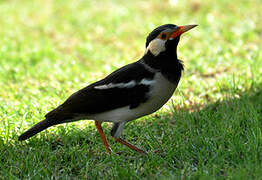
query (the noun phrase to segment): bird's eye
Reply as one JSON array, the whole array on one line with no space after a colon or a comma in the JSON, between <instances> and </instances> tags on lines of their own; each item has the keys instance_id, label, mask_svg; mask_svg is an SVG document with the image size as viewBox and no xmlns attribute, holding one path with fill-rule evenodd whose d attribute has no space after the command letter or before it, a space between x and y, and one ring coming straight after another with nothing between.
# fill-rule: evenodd
<instances>
[{"instance_id":1,"label":"bird's eye","mask_svg":"<svg viewBox=\"0 0 262 180\"><path fill-rule=\"evenodd\" d=\"M160 39L166 39L167 38L167 34L166 33L162 33L160 37L162 38Z\"/></svg>"}]
</instances>

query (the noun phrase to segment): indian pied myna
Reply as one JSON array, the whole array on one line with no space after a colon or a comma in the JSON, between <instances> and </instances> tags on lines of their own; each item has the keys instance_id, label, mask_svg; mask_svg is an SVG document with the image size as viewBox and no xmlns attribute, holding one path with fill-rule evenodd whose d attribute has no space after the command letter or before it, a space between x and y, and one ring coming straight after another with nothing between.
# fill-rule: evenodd
<instances>
[{"instance_id":1,"label":"indian pied myna","mask_svg":"<svg viewBox=\"0 0 262 180\"><path fill-rule=\"evenodd\" d=\"M20 141L28 139L36 134L49 127L58 124L72 122L85 119L91 120L95 120L95 124L103 142L107 153L112 152L109 146L101 126L101 122L113 122L113 127L110 133L117 141L140 153L146 154L146 152L120 138L123 127L127 122L152 113L159 109L170 99L178 84L183 70L183 65L177 56L177 46L180 39L180 35L196 26L194 25L179 26L171 24L167 24L158 27L151 32L146 39L145 52L142 58L136 62L127 65L113 72L105 78L90 85L74 93L62 104L45 115L45 119L35 125L19 137Z\"/></svg>"}]
</instances>

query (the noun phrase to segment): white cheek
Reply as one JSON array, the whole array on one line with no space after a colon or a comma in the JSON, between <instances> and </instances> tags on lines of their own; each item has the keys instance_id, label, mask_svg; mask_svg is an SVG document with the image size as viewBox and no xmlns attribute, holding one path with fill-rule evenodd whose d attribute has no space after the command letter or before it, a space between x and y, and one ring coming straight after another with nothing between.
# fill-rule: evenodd
<instances>
[{"instance_id":1,"label":"white cheek","mask_svg":"<svg viewBox=\"0 0 262 180\"><path fill-rule=\"evenodd\" d=\"M162 40L157 38L157 39L152 40L149 44L145 52L146 54L148 51L148 50L155 56L156 56L160 53L166 50L165 45L166 40Z\"/></svg>"}]
</instances>

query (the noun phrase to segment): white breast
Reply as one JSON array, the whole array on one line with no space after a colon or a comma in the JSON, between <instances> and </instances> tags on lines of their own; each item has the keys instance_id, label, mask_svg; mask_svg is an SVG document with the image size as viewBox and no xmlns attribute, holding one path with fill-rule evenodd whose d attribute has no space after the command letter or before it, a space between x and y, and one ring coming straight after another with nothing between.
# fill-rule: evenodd
<instances>
[{"instance_id":1,"label":"white breast","mask_svg":"<svg viewBox=\"0 0 262 180\"><path fill-rule=\"evenodd\" d=\"M127 106L113 110L112 110L105 112L91 115L89 118L103 122L119 122L128 121L147 115L152 113L156 111L162 107L169 99L172 95L178 84L174 84L169 81L160 73L156 73L155 77L154 78L154 84L152 84L151 88L148 94L151 97L144 103L140 104L137 108L131 109Z\"/></svg>"}]
</instances>

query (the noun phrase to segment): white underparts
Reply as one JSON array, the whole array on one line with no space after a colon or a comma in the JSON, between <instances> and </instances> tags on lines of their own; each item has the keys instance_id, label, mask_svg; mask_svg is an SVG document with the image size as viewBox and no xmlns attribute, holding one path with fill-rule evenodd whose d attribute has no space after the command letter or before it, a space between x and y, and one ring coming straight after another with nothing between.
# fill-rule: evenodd
<instances>
[{"instance_id":1,"label":"white underparts","mask_svg":"<svg viewBox=\"0 0 262 180\"><path fill-rule=\"evenodd\" d=\"M160 53L166 50L165 45L166 40L162 40L162 39L157 38L153 40L152 40L149 44L145 52L145 55L148 51L148 50L155 56L156 56Z\"/></svg>"},{"instance_id":2,"label":"white underparts","mask_svg":"<svg viewBox=\"0 0 262 180\"><path fill-rule=\"evenodd\" d=\"M136 86L137 85L143 84L144 85L150 85L154 83L154 81L149 79L143 79L139 82L134 81L136 80L129 81L128 83L117 83L115 84L111 83L103 85L93 87L96 89L103 89L118 88L132 88Z\"/></svg>"}]
</instances>

